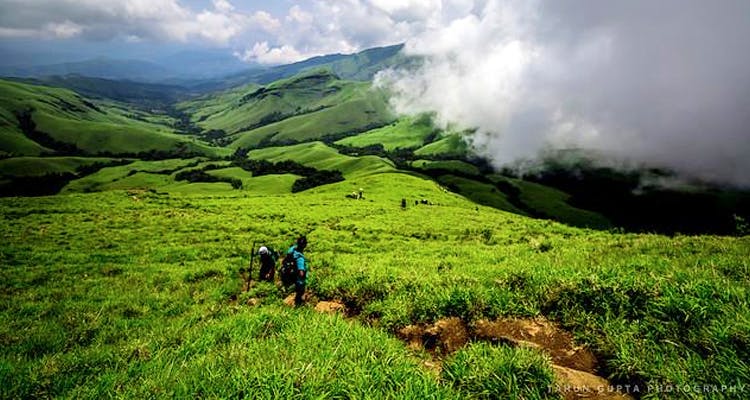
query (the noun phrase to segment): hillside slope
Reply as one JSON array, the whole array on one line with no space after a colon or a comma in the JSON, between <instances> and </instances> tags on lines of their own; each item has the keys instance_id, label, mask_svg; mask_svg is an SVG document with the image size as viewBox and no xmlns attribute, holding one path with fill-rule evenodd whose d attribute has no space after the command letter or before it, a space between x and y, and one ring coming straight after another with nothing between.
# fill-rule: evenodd
<instances>
[{"instance_id":1,"label":"hillside slope","mask_svg":"<svg viewBox=\"0 0 750 400\"><path fill-rule=\"evenodd\" d=\"M226 136L223 141L235 148L246 147L255 147L262 143L290 143L314 140L329 136L352 134L390 123L394 118L387 108L387 102L384 94L371 89L368 83L343 81L328 70L315 70L263 86L249 85L179 104L177 109L192 116L194 122L203 129L220 131Z\"/></svg>"},{"instance_id":2,"label":"hillside slope","mask_svg":"<svg viewBox=\"0 0 750 400\"><path fill-rule=\"evenodd\" d=\"M104 103L88 100L70 90L0 80L0 152L6 155L34 155L54 153L64 155L132 154L152 152L174 154L216 154L216 150L182 135L176 134L173 128L167 125L169 118L158 117L110 103Z\"/></svg>"},{"instance_id":3,"label":"hillside slope","mask_svg":"<svg viewBox=\"0 0 750 400\"><path fill-rule=\"evenodd\" d=\"M404 174L383 173L358 178L366 199L353 201L341 195L351 187L346 181L295 195L247 196L242 192L175 194L117 191L26 199L0 199L2 276L0 280L0 339L0 378L3 397L138 397L383 398L474 399L491 392L502 398L561 399L551 365L554 359L537 346L514 347L505 334L481 338L450 327L477 327L522 318L540 326L550 321L565 329L578 347L594 350L597 372L617 384L640 385L641 394L656 399L664 393L645 393L648 387L693 387L695 381L736 388L713 398L739 399L748 375L750 237L740 238L620 234L578 229L481 207L426 180ZM257 280L248 285L245 273L254 243L284 248L299 234L307 234L310 244L306 253L311 265L309 305L295 310L282 305L289 291ZM312 309L319 299L344 305L343 315L319 314ZM421 332L425 343L409 341L409 332ZM411 200L424 198L433 203L414 205Z\"/></svg>"},{"instance_id":4,"label":"hillside slope","mask_svg":"<svg viewBox=\"0 0 750 400\"><path fill-rule=\"evenodd\" d=\"M369 49L353 54L332 54L314 57L295 63L264 68L258 67L226 76L220 79L200 81L188 86L192 89L204 92L210 92L253 83L264 85L272 82L315 70L325 69L331 71L345 80L370 81L376 73L389 67L406 66L416 63L414 59L401 54L402 44Z\"/></svg>"}]
</instances>

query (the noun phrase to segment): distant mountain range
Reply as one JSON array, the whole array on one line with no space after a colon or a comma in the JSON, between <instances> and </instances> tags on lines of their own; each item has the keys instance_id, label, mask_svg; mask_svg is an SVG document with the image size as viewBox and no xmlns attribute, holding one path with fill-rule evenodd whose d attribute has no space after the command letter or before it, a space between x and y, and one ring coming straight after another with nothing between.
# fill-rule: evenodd
<instances>
[{"instance_id":1,"label":"distant mountain range","mask_svg":"<svg viewBox=\"0 0 750 400\"><path fill-rule=\"evenodd\" d=\"M0 76L22 78L36 78L51 83L49 77L66 77L73 75L78 81L82 78L95 78L113 80L126 80L136 82L166 84L188 88L193 91L205 92L223 89L249 83L258 83L263 84L291 76L312 68L328 67L341 78L355 80L369 80L378 71L386 67L405 64L409 60L399 54L402 44L366 50L360 53L347 55L337 54L316 57L292 64L277 66L265 66L244 63L225 51L217 50L186 51L157 58L153 60L123 59L103 57L81 61L36 65L27 63L20 65L0 65ZM64 81L58 79L55 83L68 87Z\"/></svg>"}]
</instances>

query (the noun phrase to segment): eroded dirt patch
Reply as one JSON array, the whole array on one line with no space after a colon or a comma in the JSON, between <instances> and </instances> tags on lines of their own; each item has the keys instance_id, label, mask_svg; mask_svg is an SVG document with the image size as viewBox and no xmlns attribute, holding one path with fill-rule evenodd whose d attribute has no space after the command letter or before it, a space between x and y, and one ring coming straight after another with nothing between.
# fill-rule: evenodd
<instances>
[{"instance_id":1,"label":"eroded dirt patch","mask_svg":"<svg viewBox=\"0 0 750 400\"><path fill-rule=\"evenodd\" d=\"M519 319L479 320L469 325L457 316L439 320L432 324L419 324L409 325L397 331L397 336L415 350L425 349L432 355L431 359L423 361L423 365L429 370L439 376L442 369L442 358L458 350L472 341L484 341L496 344L534 348L550 356L556 380L556 390L567 400L633 400L631 396L618 392L606 378L597 375L597 359L591 351L584 346L576 345L571 334L542 317L531 319ZM350 317L357 315L351 314L346 305L338 301L320 301L307 295L305 301L314 305L315 311L323 313L340 313ZM284 298L284 303L290 306L294 306L294 293Z\"/></svg>"},{"instance_id":2,"label":"eroded dirt patch","mask_svg":"<svg viewBox=\"0 0 750 400\"><path fill-rule=\"evenodd\" d=\"M458 318L454 317L452 318L442 319L431 325L424 324L416 325L409 325L399 330L398 335L401 339L407 342L409 346L416 349L423 348L429 351L441 354L448 354L454 352L465 345L469 340L470 336L468 328L464 322Z\"/></svg>"},{"instance_id":3,"label":"eroded dirt patch","mask_svg":"<svg viewBox=\"0 0 750 400\"><path fill-rule=\"evenodd\" d=\"M561 329L554 324L541 317L533 319L502 319L493 321L483 320L467 325L463 320L454 317L439 320L433 324L423 324L409 325L399 330L397 335L413 349L427 349L435 358L430 364L439 366L441 357L453 353L471 341L484 341L499 344L534 348L547 354L551 357L557 382L557 390L568 400L579 399L610 400L633 399L612 389L613 385L603 377L597 375L597 360L593 353L585 347L576 345L571 334Z\"/></svg>"},{"instance_id":4,"label":"eroded dirt patch","mask_svg":"<svg viewBox=\"0 0 750 400\"><path fill-rule=\"evenodd\" d=\"M345 307L343 303L332 301L320 301L314 306L315 311L323 313L334 313L338 312L345 313Z\"/></svg>"},{"instance_id":5,"label":"eroded dirt patch","mask_svg":"<svg viewBox=\"0 0 750 400\"><path fill-rule=\"evenodd\" d=\"M591 351L584 347L575 345L572 335L543 318L533 319L506 319L494 321L481 320L476 322L473 327L474 339L495 342L503 342L515 346L523 346L536 348L550 355L554 364L581 371L592 373L597 373L597 360Z\"/></svg>"}]
</instances>

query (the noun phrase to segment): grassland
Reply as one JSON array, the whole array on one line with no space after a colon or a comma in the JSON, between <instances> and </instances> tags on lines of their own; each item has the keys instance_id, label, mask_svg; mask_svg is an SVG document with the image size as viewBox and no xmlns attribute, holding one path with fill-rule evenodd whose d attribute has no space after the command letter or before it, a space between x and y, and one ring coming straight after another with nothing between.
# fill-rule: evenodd
<instances>
[{"instance_id":1,"label":"grassland","mask_svg":"<svg viewBox=\"0 0 750 400\"><path fill-rule=\"evenodd\" d=\"M606 229L613 225L602 215L569 205L570 195L550 187L503 176L483 175L485 165L466 162L468 146L458 133L439 134L426 117L393 121L384 98L365 83L342 81L326 71L310 71L263 86L252 84L180 104L179 109L229 147L217 148L173 132L176 119L111 102L92 102L67 90L0 81L0 157L15 156L0 161L0 184L76 171L115 159L102 157L17 157L69 152L125 154L156 151L190 157L110 165L68 182L60 196L0 199L0 398L187 398L557 398L553 360L538 348L508 346L506 341L471 338L457 349L417 348L403 340L404 329L423 328L450 319L469 327L501 318L544 318L566 329L599 359L597 372L617 384L638 385L642 398L747 398L750 381L750 237L623 234L618 231L581 229L527 216L554 218L577 226ZM282 304L288 292L270 283L244 284L251 249L263 243L283 250L300 233L310 237L310 305L296 310ZM278 169L268 176L223 157L240 148L256 148L246 153L249 160L289 161L320 170L341 172L345 181L290 194L299 176ZM342 303L347 315L321 315L311 308L318 299ZM208 182L177 180L190 171L203 173ZM364 200L347 199L346 194L364 189ZM681 388L671 392L646 391L649 386ZM728 389L709 392L692 390L703 385Z\"/></svg>"},{"instance_id":2,"label":"grassland","mask_svg":"<svg viewBox=\"0 0 750 400\"><path fill-rule=\"evenodd\" d=\"M414 160L410 165L414 168L429 170L442 170L452 172L457 172L466 175L480 175L479 169L475 166L463 161L457 160L431 161L429 160Z\"/></svg>"},{"instance_id":3,"label":"grassland","mask_svg":"<svg viewBox=\"0 0 750 400\"><path fill-rule=\"evenodd\" d=\"M414 151L414 154L418 156L434 156L439 155L445 157L454 157L459 159L464 157L467 155L468 147L466 143L460 135L455 133L451 133L436 141L428 144Z\"/></svg>"},{"instance_id":4,"label":"grassland","mask_svg":"<svg viewBox=\"0 0 750 400\"><path fill-rule=\"evenodd\" d=\"M384 94L371 89L369 83L342 81L330 72L324 70L306 72L291 78L283 79L261 87L251 85L204 97L178 105L179 109L191 115L196 124L205 129L220 130L226 132L232 148L255 147L264 142L273 143L303 142L334 136L358 133L372 127L384 125L394 119L386 106L387 102Z\"/></svg>"},{"instance_id":5,"label":"grassland","mask_svg":"<svg viewBox=\"0 0 750 400\"><path fill-rule=\"evenodd\" d=\"M303 165L323 170L339 170L346 178L351 178L376 173L395 171L394 163L376 156L353 157L340 154L334 149L320 142L312 142L291 146L273 147L250 151L247 156L252 159L261 159L275 162L287 160L293 160Z\"/></svg>"},{"instance_id":6,"label":"grassland","mask_svg":"<svg viewBox=\"0 0 750 400\"><path fill-rule=\"evenodd\" d=\"M371 130L358 135L345 138L335 142L335 144L353 147L365 147L375 145L382 145L386 151L392 151L398 149L409 149L422 147L426 141L435 131L435 129L427 118L402 118L397 121L387 126Z\"/></svg>"},{"instance_id":7,"label":"grassland","mask_svg":"<svg viewBox=\"0 0 750 400\"><path fill-rule=\"evenodd\" d=\"M3 100L0 109L0 150L7 155L38 155L55 151L91 155L107 153L114 154L129 154L152 151L194 153L213 155L218 154L216 149L176 133L168 124L174 122L165 116L145 118L145 114L114 103L90 101L69 90L0 80L0 96Z\"/></svg>"},{"instance_id":8,"label":"grassland","mask_svg":"<svg viewBox=\"0 0 750 400\"><path fill-rule=\"evenodd\" d=\"M426 180L405 174L386 173L355 177L366 193L365 200L345 199L352 181L319 187L298 195L248 196L242 191L182 194L114 191L35 198L0 198L2 219L0 250L0 397L140 397L367 398L556 398L547 388L551 378L548 358L536 351L475 342L453 354L440 354L440 370L424 366L434 355L409 348L394 336L403 327L451 316L470 322L485 318L545 316L570 330L600 357L602 373L621 383L693 385L713 384L734 387L736 391L648 393L643 398L746 398L737 388L750 382L750 306L747 301L750 275L750 237L636 235L584 230L480 207ZM252 244L265 243L281 249L300 233L308 234L311 269L309 288L316 298L341 301L352 312L352 318L314 313L309 307L290 309L280 303L286 294L272 285L254 284L247 293L239 269L247 265ZM400 199L429 199L434 205L400 207ZM239 171L218 169L216 173L235 174Z\"/></svg>"},{"instance_id":9,"label":"grassland","mask_svg":"<svg viewBox=\"0 0 750 400\"><path fill-rule=\"evenodd\" d=\"M78 168L96 163L105 163L113 160L109 158L84 157L15 157L1 160L0 161L0 175L12 177L27 176L39 176L52 173L74 173Z\"/></svg>"}]
</instances>

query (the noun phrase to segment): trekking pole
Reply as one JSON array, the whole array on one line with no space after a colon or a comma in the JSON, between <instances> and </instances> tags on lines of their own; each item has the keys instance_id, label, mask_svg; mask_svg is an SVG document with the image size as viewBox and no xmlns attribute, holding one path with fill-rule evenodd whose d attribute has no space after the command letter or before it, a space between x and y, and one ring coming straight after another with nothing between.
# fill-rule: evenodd
<instances>
[{"instance_id":1,"label":"trekking pole","mask_svg":"<svg viewBox=\"0 0 750 400\"><path fill-rule=\"evenodd\" d=\"M249 291L250 285L250 283L252 279L252 269L254 261L255 251L256 242L254 241L252 246L250 263L248 269L248 275L246 285L247 288L246 291Z\"/></svg>"}]
</instances>

